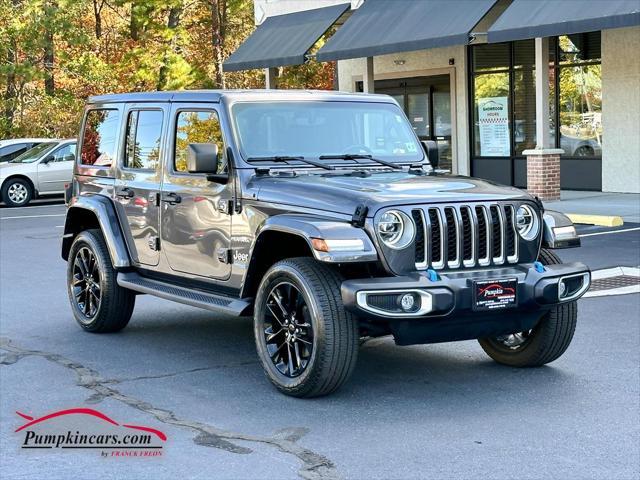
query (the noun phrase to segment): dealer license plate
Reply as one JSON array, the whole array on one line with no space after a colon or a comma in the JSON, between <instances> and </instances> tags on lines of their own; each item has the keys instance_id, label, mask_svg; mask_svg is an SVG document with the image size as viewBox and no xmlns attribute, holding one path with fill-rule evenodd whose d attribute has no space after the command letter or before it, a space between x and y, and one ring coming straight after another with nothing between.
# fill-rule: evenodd
<instances>
[{"instance_id":1,"label":"dealer license plate","mask_svg":"<svg viewBox=\"0 0 640 480\"><path fill-rule=\"evenodd\" d=\"M507 279L480 281L474 282L474 310L495 310L514 307L517 305L517 279L512 278Z\"/></svg>"}]
</instances>

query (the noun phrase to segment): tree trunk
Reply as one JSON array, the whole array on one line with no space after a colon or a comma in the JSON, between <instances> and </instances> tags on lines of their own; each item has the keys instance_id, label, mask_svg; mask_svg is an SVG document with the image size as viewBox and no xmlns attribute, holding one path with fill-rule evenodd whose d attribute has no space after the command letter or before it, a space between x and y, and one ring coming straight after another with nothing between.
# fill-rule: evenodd
<instances>
[{"instance_id":1,"label":"tree trunk","mask_svg":"<svg viewBox=\"0 0 640 480\"><path fill-rule=\"evenodd\" d=\"M50 26L48 26L45 31L44 40L45 41L44 48L44 57L45 81L45 94L52 96L55 92L54 65L55 60L54 51L54 37L53 32Z\"/></svg>"},{"instance_id":2,"label":"tree trunk","mask_svg":"<svg viewBox=\"0 0 640 480\"><path fill-rule=\"evenodd\" d=\"M104 0L93 0L93 7L95 22L95 35L97 39L100 39L102 35L101 11L104 5Z\"/></svg>"},{"instance_id":3,"label":"tree trunk","mask_svg":"<svg viewBox=\"0 0 640 480\"><path fill-rule=\"evenodd\" d=\"M215 80L217 88L226 88L225 83L225 79L222 65L223 61L225 38L225 31L227 11L227 0L211 0L209 3L210 7L211 21L212 26L211 29L213 55L215 63Z\"/></svg>"},{"instance_id":4,"label":"tree trunk","mask_svg":"<svg viewBox=\"0 0 640 480\"><path fill-rule=\"evenodd\" d=\"M167 26L171 30L175 30L179 26L180 18L182 11L182 4L180 4L175 6L170 9ZM166 50L163 58L163 62L159 72L159 76L157 86L157 90L162 90L166 87L168 78L167 53ZM171 44L171 49L175 50L175 35L172 35Z\"/></svg>"}]
</instances>

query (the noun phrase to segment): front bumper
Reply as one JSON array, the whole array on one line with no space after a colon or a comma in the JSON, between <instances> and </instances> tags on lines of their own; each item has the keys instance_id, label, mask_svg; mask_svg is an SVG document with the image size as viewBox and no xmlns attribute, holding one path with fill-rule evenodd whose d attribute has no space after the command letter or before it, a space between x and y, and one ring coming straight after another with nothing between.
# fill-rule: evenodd
<instances>
[{"instance_id":1,"label":"front bumper","mask_svg":"<svg viewBox=\"0 0 640 480\"><path fill-rule=\"evenodd\" d=\"M532 329L545 312L557 305L577 300L587 291L590 284L590 270L582 263L572 263L543 266L536 263L477 270L441 272L434 279L434 272L417 272L407 276L348 280L342 283L341 293L345 307L360 317L374 323L384 322L389 324L398 344L428 343L486 337ZM476 282L509 278L517 281L516 304L507 308L499 308L489 311L475 309L474 289ZM379 302L372 306L369 301L375 294L378 299L385 294L400 296L403 292L414 293L419 300L419 308L407 313L398 306L394 311L381 309Z\"/></svg>"}]
</instances>

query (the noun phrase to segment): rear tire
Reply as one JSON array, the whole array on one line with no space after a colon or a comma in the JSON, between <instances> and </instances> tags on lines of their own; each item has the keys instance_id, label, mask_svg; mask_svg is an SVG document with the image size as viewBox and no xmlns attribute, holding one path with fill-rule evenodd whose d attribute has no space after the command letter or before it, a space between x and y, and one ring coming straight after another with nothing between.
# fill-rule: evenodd
<instances>
[{"instance_id":1,"label":"rear tire","mask_svg":"<svg viewBox=\"0 0 640 480\"><path fill-rule=\"evenodd\" d=\"M67 271L68 292L72 310L75 318L78 323L84 330L95 333L105 333L119 331L127 325L131 317L135 303L135 293L118 285L116 279L117 273L113 267L101 230L94 229L81 232L75 239L70 250Z\"/></svg>"},{"instance_id":2,"label":"rear tire","mask_svg":"<svg viewBox=\"0 0 640 480\"><path fill-rule=\"evenodd\" d=\"M574 301L556 306L545 314L531 331L518 333L494 338L479 339L479 343L485 352L495 361L505 365L517 367L538 367L556 360L565 352L572 340L575 331L577 320L577 302ZM542 248L538 260L545 265L558 264L563 263L554 253Z\"/></svg>"},{"instance_id":3,"label":"rear tire","mask_svg":"<svg viewBox=\"0 0 640 480\"><path fill-rule=\"evenodd\" d=\"M7 206L12 207L22 207L28 205L33 197L34 191L32 185L27 180L20 178L10 178L4 182L1 193L2 199Z\"/></svg>"},{"instance_id":4,"label":"rear tire","mask_svg":"<svg viewBox=\"0 0 640 480\"><path fill-rule=\"evenodd\" d=\"M343 307L340 290L342 279L337 271L310 258L294 258L281 261L272 266L262 279L255 302L254 331L257 351L266 375L280 392L295 397L315 397L332 393L347 381L355 366L358 352L359 336L357 319Z\"/></svg>"}]
</instances>

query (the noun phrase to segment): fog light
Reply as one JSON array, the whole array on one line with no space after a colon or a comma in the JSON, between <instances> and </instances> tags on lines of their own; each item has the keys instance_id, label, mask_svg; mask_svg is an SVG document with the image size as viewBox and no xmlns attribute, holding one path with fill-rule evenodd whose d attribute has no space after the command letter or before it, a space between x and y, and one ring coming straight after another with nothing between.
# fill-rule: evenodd
<instances>
[{"instance_id":1,"label":"fog light","mask_svg":"<svg viewBox=\"0 0 640 480\"><path fill-rule=\"evenodd\" d=\"M413 310L415 305L415 298L413 294L409 293L407 293L402 296L400 300L400 305L402 309L406 312L409 312Z\"/></svg>"}]
</instances>

